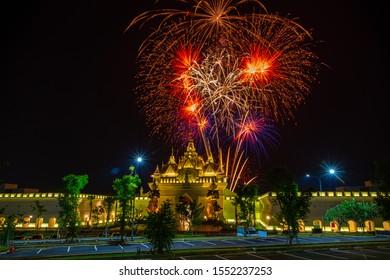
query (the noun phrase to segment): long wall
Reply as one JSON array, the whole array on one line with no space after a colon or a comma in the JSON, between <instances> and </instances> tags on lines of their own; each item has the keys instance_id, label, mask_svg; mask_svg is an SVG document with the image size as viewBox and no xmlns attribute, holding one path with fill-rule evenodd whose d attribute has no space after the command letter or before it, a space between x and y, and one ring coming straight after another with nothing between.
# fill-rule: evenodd
<instances>
[{"instance_id":1,"label":"long wall","mask_svg":"<svg viewBox=\"0 0 390 280\"><path fill-rule=\"evenodd\" d=\"M58 202L59 193L0 193L0 208L5 208L4 214L0 216L0 223L3 216L11 214L23 214L18 227L36 227L36 218L31 208L35 205L34 201L38 200L40 204L44 206L47 211L42 214L41 227L53 228L58 227L58 220L60 208ZM320 222L320 226L326 230L330 230L330 224L324 221L322 218L326 210L345 200L354 198L358 201L372 202L377 193L375 192L313 192L313 197L311 201L310 212L306 221L303 221L304 225L307 230ZM279 209L275 202L276 193L270 192L259 197L255 206L256 218L257 224L269 229L280 226L275 223L273 217ZM83 194L79 196L80 201L79 214L83 224L89 223L90 205L90 196L94 196L92 203L93 207L101 205L102 201L107 196L101 195ZM235 223L235 210L232 201L235 194L226 189L221 193L220 204L223 208L223 218L230 223ZM149 200L146 193L135 199L135 208L142 211L145 215ZM384 229L384 224L382 220L378 218L372 221L375 229ZM160 204L166 198L176 199L178 195L165 193L159 200ZM111 220L115 219L117 212L117 207L115 207L110 215ZM106 216L104 214L99 217L100 223L104 223ZM185 194L187 192L193 196L199 195L186 190L182 190ZM199 202L206 202L206 197L200 197Z\"/></svg>"}]
</instances>

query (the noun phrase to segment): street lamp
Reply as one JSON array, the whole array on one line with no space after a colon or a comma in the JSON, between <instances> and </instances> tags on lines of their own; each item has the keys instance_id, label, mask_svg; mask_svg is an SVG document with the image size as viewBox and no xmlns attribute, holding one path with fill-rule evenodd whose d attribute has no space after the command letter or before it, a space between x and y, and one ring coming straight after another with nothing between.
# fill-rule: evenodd
<instances>
[{"instance_id":1,"label":"street lamp","mask_svg":"<svg viewBox=\"0 0 390 280\"><path fill-rule=\"evenodd\" d=\"M319 185L319 191L322 192L322 184L321 179L327 175L335 175L335 170L333 169L328 169L327 172L322 175L318 177L311 176L310 174L306 174L306 177L309 178L313 178L318 179ZM324 213L324 207L321 193L320 195L321 211L321 213Z\"/></svg>"},{"instance_id":2,"label":"street lamp","mask_svg":"<svg viewBox=\"0 0 390 280\"><path fill-rule=\"evenodd\" d=\"M317 177L311 176L310 174L306 174L306 177L309 178L314 178L319 180L319 191L322 192L322 183L321 179L327 175L332 174L330 175L334 175L335 174L335 170L333 169L329 169L328 172L327 172L321 176Z\"/></svg>"},{"instance_id":3,"label":"street lamp","mask_svg":"<svg viewBox=\"0 0 390 280\"><path fill-rule=\"evenodd\" d=\"M134 239L134 214L135 200L135 196L134 194L132 205L132 219L131 236L131 241L135 240ZM136 162L137 160L137 166L139 169L139 165L140 165L142 161L142 157L137 157ZM137 173L137 168L135 168L134 176L135 175L136 177Z\"/></svg>"}]
</instances>

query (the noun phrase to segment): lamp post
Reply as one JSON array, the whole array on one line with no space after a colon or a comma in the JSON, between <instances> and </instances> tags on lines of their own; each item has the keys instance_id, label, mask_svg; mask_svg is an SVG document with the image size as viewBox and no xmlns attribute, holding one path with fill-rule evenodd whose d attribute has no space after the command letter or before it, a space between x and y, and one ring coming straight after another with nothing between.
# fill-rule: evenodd
<instances>
[{"instance_id":1,"label":"lamp post","mask_svg":"<svg viewBox=\"0 0 390 280\"><path fill-rule=\"evenodd\" d=\"M131 241L135 240L134 239L134 215L135 199L135 195L134 195L132 203L132 219L131 236ZM142 157L137 157L137 166L139 169L139 165L140 165L142 161ZM135 171L134 174L136 177L137 173L137 169L135 167Z\"/></svg>"},{"instance_id":2,"label":"lamp post","mask_svg":"<svg viewBox=\"0 0 390 280\"><path fill-rule=\"evenodd\" d=\"M321 208L321 212L324 216L324 207L321 193L322 191L322 183L321 179L327 175L333 175L335 174L335 170L333 169L329 169L327 172L320 176L316 177L309 175L311 174L306 174L306 177L309 178L313 178L318 179L319 185L320 196Z\"/></svg>"},{"instance_id":3,"label":"lamp post","mask_svg":"<svg viewBox=\"0 0 390 280\"><path fill-rule=\"evenodd\" d=\"M319 191L322 192L322 183L321 179L327 175L331 174L331 175L335 174L335 170L333 169L329 169L327 173L323 174L322 176L316 177L309 175L311 174L306 174L306 177L309 178L313 178L318 179L319 183Z\"/></svg>"}]
</instances>

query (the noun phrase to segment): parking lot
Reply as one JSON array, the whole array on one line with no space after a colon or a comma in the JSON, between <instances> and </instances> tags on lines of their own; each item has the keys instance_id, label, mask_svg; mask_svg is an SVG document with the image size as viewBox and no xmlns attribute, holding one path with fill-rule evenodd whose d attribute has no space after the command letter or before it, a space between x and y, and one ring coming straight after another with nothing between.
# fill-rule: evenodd
<instances>
[{"instance_id":1,"label":"parking lot","mask_svg":"<svg viewBox=\"0 0 390 280\"><path fill-rule=\"evenodd\" d=\"M335 259L342 260L346 259L355 260L390 260L390 237L364 236L308 236L294 240L294 244L303 246L286 246L286 236L279 235L272 237L263 238L243 237L206 237L198 239L186 238L174 239L172 251L194 250L186 255L180 253L178 259L243 259L286 260L290 259L299 260L322 260ZM65 240L20 240L14 241L15 250L14 254L1 254L0 259L13 259L48 258L56 256L93 255L100 254L122 254L139 251L141 255L150 252L151 244L144 239L138 238L125 244L115 243L116 237L80 239L68 244ZM367 242L375 243L363 248L360 244L367 244ZM333 244L332 248L325 248L325 244ZM388 242L383 245L382 241ZM306 245L317 245L310 247Z\"/></svg>"},{"instance_id":2,"label":"parking lot","mask_svg":"<svg viewBox=\"0 0 390 280\"><path fill-rule=\"evenodd\" d=\"M298 250L293 251L289 250L283 251L279 250L274 252L270 251L266 252L261 252L254 250L249 250L245 252L233 253L229 253L201 255L191 255L179 257L178 259L197 260L271 260L390 260L390 247L379 247L367 249L368 248L358 248L358 247L346 249L341 248L333 249L320 249Z\"/></svg>"}]
</instances>

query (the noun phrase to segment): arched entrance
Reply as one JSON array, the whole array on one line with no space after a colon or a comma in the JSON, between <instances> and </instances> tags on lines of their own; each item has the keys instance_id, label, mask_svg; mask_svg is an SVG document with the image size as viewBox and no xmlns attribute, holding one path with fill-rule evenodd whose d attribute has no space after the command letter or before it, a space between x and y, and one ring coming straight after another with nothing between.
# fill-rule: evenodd
<instances>
[{"instance_id":1,"label":"arched entrance","mask_svg":"<svg viewBox=\"0 0 390 280\"><path fill-rule=\"evenodd\" d=\"M349 231L352 232L357 232L357 225L355 221L351 220L350 220L346 223L348 223Z\"/></svg>"},{"instance_id":2,"label":"arched entrance","mask_svg":"<svg viewBox=\"0 0 390 280\"><path fill-rule=\"evenodd\" d=\"M302 220L298 220L299 232L305 232L305 222Z\"/></svg>"},{"instance_id":3,"label":"arched entrance","mask_svg":"<svg viewBox=\"0 0 390 280\"><path fill-rule=\"evenodd\" d=\"M24 228L28 228L31 221L31 217L25 217L23 218L22 227Z\"/></svg>"},{"instance_id":4,"label":"arched entrance","mask_svg":"<svg viewBox=\"0 0 390 280\"><path fill-rule=\"evenodd\" d=\"M56 218L55 217L51 217L49 220L48 227L50 228L54 228L56 224Z\"/></svg>"},{"instance_id":5,"label":"arched entrance","mask_svg":"<svg viewBox=\"0 0 390 280\"><path fill-rule=\"evenodd\" d=\"M330 227L332 232L338 232L339 230L339 226L337 222L336 221L332 221L331 223L330 221Z\"/></svg>"},{"instance_id":6,"label":"arched entrance","mask_svg":"<svg viewBox=\"0 0 390 280\"><path fill-rule=\"evenodd\" d=\"M313 223L313 228L322 228L322 221L320 220L314 220Z\"/></svg>"},{"instance_id":7,"label":"arched entrance","mask_svg":"<svg viewBox=\"0 0 390 280\"><path fill-rule=\"evenodd\" d=\"M41 218L37 218L35 223L35 227L37 228L41 228L43 223L43 218L39 217Z\"/></svg>"},{"instance_id":8,"label":"arched entrance","mask_svg":"<svg viewBox=\"0 0 390 280\"><path fill-rule=\"evenodd\" d=\"M374 221L370 220L366 220L368 221L365 221L365 228L367 232L371 232L375 231L375 225Z\"/></svg>"}]
</instances>

